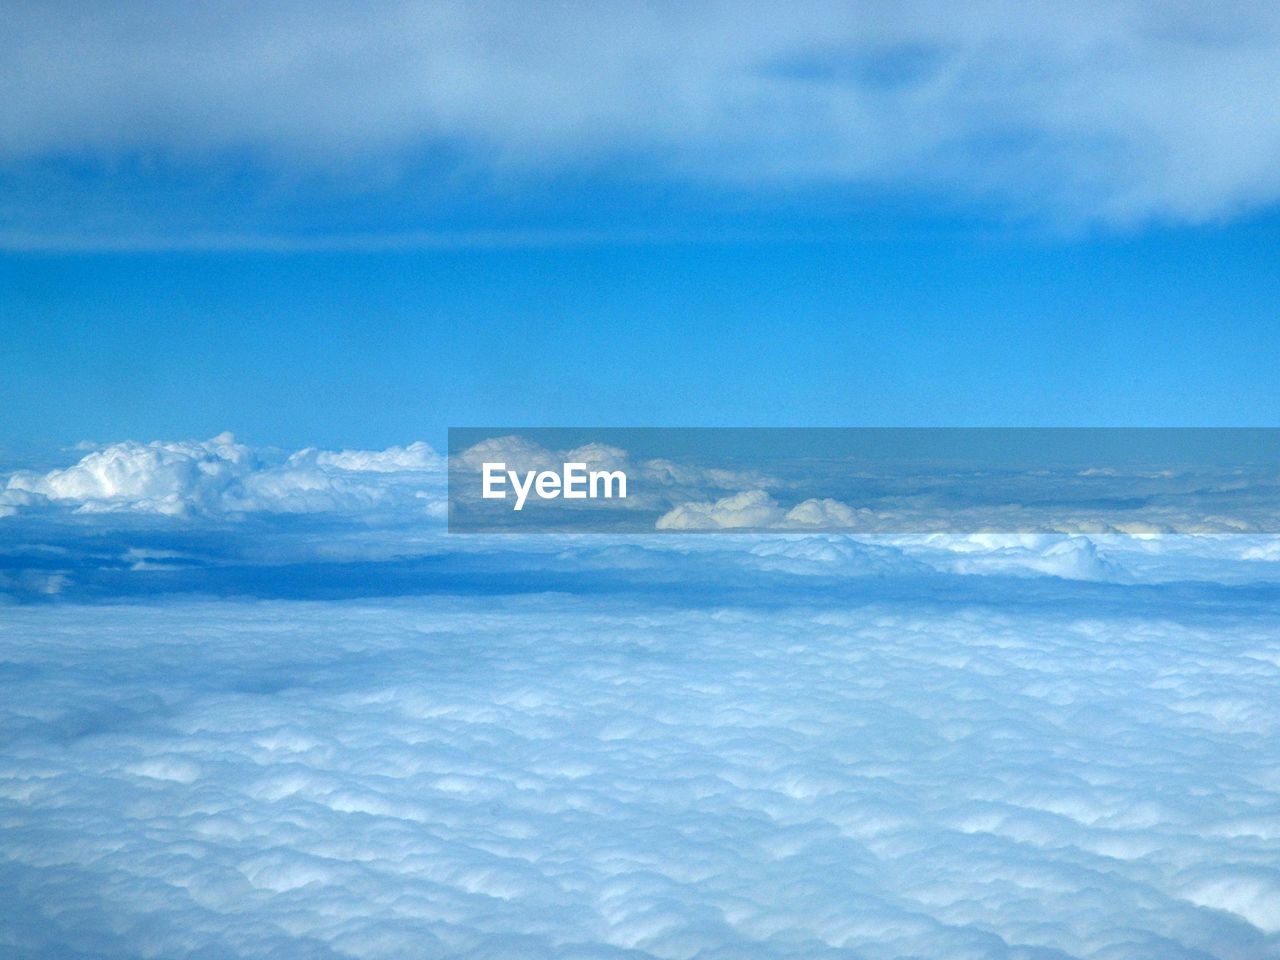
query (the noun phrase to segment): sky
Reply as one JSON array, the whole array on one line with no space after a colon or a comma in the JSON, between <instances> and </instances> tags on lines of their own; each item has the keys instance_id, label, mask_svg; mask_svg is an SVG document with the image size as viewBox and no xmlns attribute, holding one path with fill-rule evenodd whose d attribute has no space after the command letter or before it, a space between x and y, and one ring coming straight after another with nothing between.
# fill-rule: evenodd
<instances>
[{"instance_id":1,"label":"sky","mask_svg":"<svg viewBox=\"0 0 1280 960\"><path fill-rule=\"evenodd\" d=\"M229 429L253 444L381 447L424 439L441 447L446 426L489 423L659 425L1274 425L1277 406L1280 199L1280 17L1269 4L1090 4L1068 15L1044 5L897 5L891 15L866 5L601 5L379 4L374 18L343 4L198 7L135 3L110 12L91 4L7 3L0 99L0 443L9 454L134 437L211 437Z\"/></svg>"},{"instance_id":2,"label":"sky","mask_svg":"<svg viewBox=\"0 0 1280 960\"><path fill-rule=\"evenodd\" d=\"M1271 960L1280 955L1280 568L1274 434L1190 432L1207 461L1151 454L1139 431L1005 445L1006 431L980 433L994 467L958 468L952 430L919 475L802 437L797 460L752 464L721 434L659 447L628 426L1275 426L1280 399L1280 7L1270 2L636 2L0 2L0 891L0 954L31 960L198 958L661 960ZM454 465L584 463L633 471L640 533L450 531Z\"/></svg>"}]
</instances>

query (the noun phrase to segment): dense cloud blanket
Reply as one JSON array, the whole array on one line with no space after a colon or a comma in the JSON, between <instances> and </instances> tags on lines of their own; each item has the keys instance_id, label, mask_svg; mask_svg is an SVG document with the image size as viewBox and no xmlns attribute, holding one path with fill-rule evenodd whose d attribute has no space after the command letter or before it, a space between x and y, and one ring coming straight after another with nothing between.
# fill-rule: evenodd
<instances>
[{"instance_id":1,"label":"dense cloud blanket","mask_svg":"<svg viewBox=\"0 0 1280 960\"><path fill-rule=\"evenodd\" d=\"M39 960L162 958L818 958L1006 960L1273 960L1280 951L1280 552L1268 537L943 536L858 539L846 536L449 537L439 518L440 464L426 447L262 457L224 437L199 444L122 445L93 452L71 468L13 474L0 565L0 955Z\"/></svg>"},{"instance_id":2,"label":"dense cloud blanket","mask_svg":"<svg viewBox=\"0 0 1280 960\"><path fill-rule=\"evenodd\" d=\"M7 955L26 957L663 957L1270 958L1280 953L1280 636L1272 598L1224 589L1213 604L1129 588L1046 587L1024 579L1003 600L833 598L799 607L784 601L688 603L561 594L339 602L187 601L145 606L18 606L4 611L0 769L0 869L4 890L0 935Z\"/></svg>"}]
</instances>

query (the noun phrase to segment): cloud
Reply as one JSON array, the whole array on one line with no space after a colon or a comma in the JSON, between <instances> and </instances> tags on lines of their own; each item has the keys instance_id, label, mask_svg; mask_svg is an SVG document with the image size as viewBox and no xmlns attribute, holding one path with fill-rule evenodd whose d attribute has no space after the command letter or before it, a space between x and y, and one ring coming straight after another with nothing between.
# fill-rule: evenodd
<instances>
[{"instance_id":1,"label":"cloud","mask_svg":"<svg viewBox=\"0 0 1280 960\"><path fill-rule=\"evenodd\" d=\"M419 510L429 506L420 495L427 495L437 513L442 512L443 459L422 442L380 451L304 449L274 464L225 433L207 441L125 441L94 450L72 466L42 474L23 470L9 475L1 502L11 516L21 510L53 505L86 513L133 512L180 516L266 512L299 513L327 511L357 511L395 502L410 502Z\"/></svg>"},{"instance_id":2,"label":"cloud","mask_svg":"<svg viewBox=\"0 0 1280 960\"><path fill-rule=\"evenodd\" d=\"M455 458L458 464L479 471L485 462L504 462L508 469L523 473L533 470L560 470L565 462L583 462L591 469L625 469L628 463L628 455L625 451L611 445L595 442L564 450L550 450L527 438L515 435L484 439L458 453Z\"/></svg>"},{"instance_id":3,"label":"cloud","mask_svg":"<svg viewBox=\"0 0 1280 960\"><path fill-rule=\"evenodd\" d=\"M156 442L145 444L129 441L111 445L87 454L74 466L42 475L19 471L8 479L7 489L22 494L35 495L55 503L73 504L85 511L127 509L166 514L209 511L220 507L233 488L259 465L250 450L225 433L206 442Z\"/></svg>"},{"instance_id":4,"label":"cloud","mask_svg":"<svg viewBox=\"0 0 1280 960\"><path fill-rule=\"evenodd\" d=\"M979 463L958 469L915 464L889 465L868 475L844 460L811 466L782 462L771 465L785 478L714 499L708 496L751 475L717 476L717 470L700 470L700 486L664 489L657 529L699 530L750 527L887 535L934 533L971 535L999 538L1002 534L1046 534L1082 537L1122 535L1144 540L1172 535L1253 535L1276 532L1276 500L1280 491L1273 472L1265 466L1234 469L1208 466L1151 481L1141 476L1097 473L1082 483L1071 471L1020 468L994 471ZM762 488L771 485L785 504ZM644 474L647 478L665 480L665 474ZM1265 539L1254 545L1256 550L1267 550Z\"/></svg>"},{"instance_id":5,"label":"cloud","mask_svg":"<svg viewBox=\"0 0 1280 960\"><path fill-rule=\"evenodd\" d=\"M646 461L641 465L643 476L647 479L675 490L712 490L719 491L740 489L745 486L762 490L779 485L779 480L757 470L736 468L710 467L687 463L680 463L664 458L657 458Z\"/></svg>"},{"instance_id":6,"label":"cloud","mask_svg":"<svg viewBox=\"0 0 1280 960\"><path fill-rule=\"evenodd\" d=\"M660 530L712 530L746 528L766 528L782 524L787 516L776 501L763 490L753 490L738 493L712 502L682 504L657 519L656 528Z\"/></svg>"},{"instance_id":7,"label":"cloud","mask_svg":"<svg viewBox=\"0 0 1280 960\"><path fill-rule=\"evenodd\" d=\"M1028 575L1043 574L1075 580L1122 581L1128 577L1121 564L1103 557L1092 539L1080 536L1038 535L979 535L952 535L933 538L933 543L952 556L932 558L932 563L936 568L964 574L999 574Z\"/></svg>"},{"instance_id":8,"label":"cloud","mask_svg":"<svg viewBox=\"0 0 1280 960\"><path fill-rule=\"evenodd\" d=\"M348 450L338 451L306 450L294 455L291 460L302 462L310 456L318 466L354 472L390 473L404 471L441 471L444 466L443 460L426 442L418 441L403 447L393 447L380 451Z\"/></svg>"},{"instance_id":9,"label":"cloud","mask_svg":"<svg viewBox=\"0 0 1280 960\"><path fill-rule=\"evenodd\" d=\"M553 452L530 440L514 435L489 438L476 443L456 455L457 463L476 471L481 470L485 462L505 462L509 469L520 471L558 469L562 464L556 463Z\"/></svg>"},{"instance_id":10,"label":"cloud","mask_svg":"<svg viewBox=\"0 0 1280 960\"><path fill-rule=\"evenodd\" d=\"M145 2L101 8L25 2L10 6L0 53L8 67L0 87L0 158L55 179L60 157L95 158L106 166L134 157L142 174L175 183L228 156L283 181L300 168L317 170L355 196L389 182L407 188L423 178L454 184L544 178L566 170L625 178L638 167L645 177L777 193L817 185L917 191L963 203L985 203L1038 219L1130 224L1155 219L1201 222L1271 205L1280 194L1280 16L1274 5L1248 2L1205 6L1137 2L1011 5L995 0L963 5L808 2L789 4L538 5L491 1L482 3L276 4L224 10Z\"/></svg>"},{"instance_id":11,"label":"cloud","mask_svg":"<svg viewBox=\"0 0 1280 960\"><path fill-rule=\"evenodd\" d=\"M791 529L820 528L826 530L852 529L866 531L877 517L865 508L855 509L833 498L813 498L804 500L787 510L764 490L748 490L711 502L691 502L678 505L657 519L656 528L660 530L695 530L700 531L742 528L767 529Z\"/></svg>"},{"instance_id":12,"label":"cloud","mask_svg":"<svg viewBox=\"0 0 1280 960\"><path fill-rule=\"evenodd\" d=\"M750 563L760 569L782 571L799 576L837 577L886 576L926 576L933 568L908 555L907 551L891 544L861 541L835 534L814 536L776 536L763 539L749 548Z\"/></svg>"},{"instance_id":13,"label":"cloud","mask_svg":"<svg viewBox=\"0 0 1280 960\"><path fill-rule=\"evenodd\" d=\"M1074 580L1123 581L1129 576L1120 563L1103 556L1089 537L1054 534L950 534L928 536L873 538L875 546L830 535L781 540L782 548L758 547L752 553L788 561L783 568L806 572L865 573L870 558L872 569L882 569L889 560L889 569L932 569L949 573L1027 576L1045 575ZM656 529L671 531L707 531L740 529L786 531L815 527L827 530L862 527L866 519L845 504L830 499L806 500L787 511L764 491L747 491L713 502L683 504L659 518Z\"/></svg>"},{"instance_id":14,"label":"cloud","mask_svg":"<svg viewBox=\"0 0 1280 960\"><path fill-rule=\"evenodd\" d=\"M939 581L902 571L856 595L830 584L804 592L773 569L725 571L726 539L699 538L679 584L654 597L578 587L581 571L567 572L550 592L344 602L37 604L5 608L0 663L0 882L0 940L6 953L30 958L266 957L672 958L1122 958L1269 960L1275 956L1280 653L1274 598L1226 588L1198 598L1184 590L1022 580L984 587L979 576Z\"/></svg>"},{"instance_id":15,"label":"cloud","mask_svg":"<svg viewBox=\"0 0 1280 960\"><path fill-rule=\"evenodd\" d=\"M254 451L225 435L206 441L110 444L57 471L19 474L0 556L0 629L0 951L31 958L270 957L647 958L1127 958L1272 960L1277 949L1280 631L1276 537L1144 537L987 534L873 537L805 533L801 524L843 517L847 504L814 499L787 509L763 489L695 502L686 516L781 524L770 535L450 537L440 521L404 523L443 482L441 459L422 443L376 451ZM578 449L582 457L622 457L617 448ZM532 453L506 440L490 449Z\"/></svg>"},{"instance_id":16,"label":"cloud","mask_svg":"<svg viewBox=\"0 0 1280 960\"><path fill-rule=\"evenodd\" d=\"M98 598L155 591L302 597L406 594L513 579L522 589L555 585L557 575L534 573L546 564L590 578L629 570L636 589L666 590L679 583L687 567L714 557L727 579L766 570L807 582L872 575L1047 578L1115 584L1193 581L1226 585L1280 582L1280 556L1274 535L1119 535L1103 524L1037 533L962 532L1019 529L1022 513L1002 527L1000 511L964 512L971 499L963 485L916 505L895 495L871 510L828 497L797 499L795 475L772 486L716 496L723 487L756 474L634 458L618 447L596 443L556 452L520 437L493 438L472 447L457 459L473 467L491 457L522 465L556 468L564 458L633 472L653 487L630 503L646 536L585 532L596 527L566 525L555 536L452 536L446 532L446 463L422 442L376 451L254 450L226 434L204 441L128 441L90 449L76 463L47 472L19 471L0 479L0 519L6 534L0 553L0 596ZM1163 501L1161 517L1197 516L1198 497L1217 488L1193 477L1191 502ZM1268 510L1274 491L1244 485L1251 512ZM680 536L705 530L733 533L730 538ZM930 529L924 518L954 533L902 533ZM807 487L826 486L832 478L820 472ZM993 503L1009 508L1003 492Z\"/></svg>"},{"instance_id":17,"label":"cloud","mask_svg":"<svg viewBox=\"0 0 1280 960\"><path fill-rule=\"evenodd\" d=\"M852 527L858 525L860 512L864 516L870 512L865 510L858 511L839 501L831 498L821 498L805 500L788 511L786 518L788 523L801 526L815 526L829 528Z\"/></svg>"},{"instance_id":18,"label":"cloud","mask_svg":"<svg viewBox=\"0 0 1280 960\"><path fill-rule=\"evenodd\" d=\"M671 506L715 491L730 490L745 484L763 487L776 485L778 481L756 470L722 468L660 458L638 459L625 450L611 444L593 441L571 448L551 449L525 436L508 435L483 439L452 455L450 459L453 470L460 474L453 496L456 504L465 501L480 503L479 473L485 463L505 463L507 469L523 474L533 471L559 472L566 463L584 463L587 470L624 471L630 479L627 498L604 503L592 499L573 506L563 499L552 504L563 516L571 516L572 522L590 524L585 518L592 514L600 517L602 506L637 512L651 511L656 518L668 512ZM486 514L487 523L494 524L511 519L505 509ZM631 531L647 532L649 520L643 519ZM694 529L687 525L671 529Z\"/></svg>"}]
</instances>

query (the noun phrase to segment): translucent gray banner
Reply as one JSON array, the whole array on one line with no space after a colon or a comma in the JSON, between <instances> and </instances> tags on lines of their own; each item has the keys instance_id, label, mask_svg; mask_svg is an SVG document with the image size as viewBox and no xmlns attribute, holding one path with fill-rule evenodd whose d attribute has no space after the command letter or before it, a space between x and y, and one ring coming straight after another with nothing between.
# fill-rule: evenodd
<instances>
[{"instance_id":1,"label":"translucent gray banner","mask_svg":"<svg viewBox=\"0 0 1280 960\"><path fill-rule=\"evenodd\" d=\"M1211 534L1280 532L1280 429L973 428L488 428L449 429L449 531L461 533L611 533L840 532L870 534L971 533Z\"/></svg>"}]
</instances>

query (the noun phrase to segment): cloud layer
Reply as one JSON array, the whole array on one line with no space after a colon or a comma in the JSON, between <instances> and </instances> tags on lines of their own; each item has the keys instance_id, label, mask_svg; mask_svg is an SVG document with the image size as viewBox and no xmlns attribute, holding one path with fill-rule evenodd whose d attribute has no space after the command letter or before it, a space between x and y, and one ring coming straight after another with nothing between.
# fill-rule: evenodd
<instances>
[{"instance_id":1,"label":"cloud layer","mask_svg":"<svg viewBox=\"0 0 1280 960\"><path fill-rule=\"evenodd\" d=\"M759 958L1038 960L1270 960L1280 952L1280 623L1278 538L970 534L856 538L832 533L704 536L448 536L439 512L445 467L424 443L378 451L254 451L225 435L202 441L110 444L57 471L10 475L0 568L0 953L31 959L394 957L715 960ZM697 501L720 517L791 522L776 500L762 492ZM644 462L678 489L733 481ZM507 439L475 452L537 461L548 451ZM798 523L841 506L817 500L790 509ZM597 463L631 463L614 447L577 450Z\"/></svg>"},{"instance_id":2,"label":"cloud layer","mask_svg":"<svg viewBox=\"0 0 1280 960\"><path fill-rule=\"evenodd\" d=\"M1088 604L1078 592L1006 587L994 602L940 592L923 576L909 594L863 601L756 586L750 599L574 595L570 576L555 594L390 602L30 606L6 610L0 683L1 949L23 958L228 957L812 958L1267 960L1280 949L1280 718L1272 692L1280 679L1280 636L1273 606L1223 591L1216 609L1140 590Z\"/></svg>"},{"instance_id":3,"label":"cloud layer","mask_svg":"<svg viewBox=\"0 0 1280 960\"><path fill-rule=\"evenodd\" d=\"M990 533L982 530L1016 529L1024 519L1015 509L1012 526L1000 526L1018 500L1016 482L991 502L1004 507L967 514L965 489L925 495L916 509L901 495L867 532L852 537L835 531L869 512L838 500L797 493L794 479L771 478L738 463L733 470L631 456L616 447L594 444L556 452L515 436L488 440L456 458L471 467L493 456L522 469L554 466L566 458L627 470L640 494L627 506L647 536L584 534L571 525L552 536L456 536L445 533L447 465L425 442L377 451L304 449L292 453L252 449L226 434L204 441L121 442L90 450L72 465L44 472L21 470L0 477L0 597L100 599L190 592L268 597L394 596L481 589L514 576L528 589L555 589L561 577L576 576L615 590L621 575L633 589L661 594L715 569L717 587L768 573L780 578L766 589L844 588L853 578L880 577L1050 578L1107 584L1160 583L1183 580L1226 585L1280 582L1277 537L1259 535L1114 534L1106 525L1074 523L1055 533ZM1194 475L1179 482L1197 493L1188 504L1171 497L1160 508L1168 520L1199 508L1197 497L1215 488ZM1229 478L1254 514L1274 504L1274 489ZM919 516L959 533L904 533L930 524L902 521ZM1237 530L1225 515L1216 517L1214 529ZM721 532L715 537L679 535L708 529ZM811 487L832 479L819 472ZM1121 494L1127 480L1112 478Z\"/></svg>"},{"instance_id":4,"label":"cloud layer","mask_svg":"<svg viewBox=\"0 0 1280 960\"><path fill-rule=\"evenodd\" d=\"M1244 2L1209 7L1174 3L1011 4L998 0L963 5L817 3L636 5L483 3L286 4L209 9L144 2L110 7L25 3L10 6L0 52L9 68L0 87L0 155L10 164L49 164L66 157L152 158L173 182L212 159L233 157L271 175L348 168L333 180L355 193L392 182L534 179L565 171L674 180L756 190L840 184L914 191L997 206L1039 219L1131 223L1155 218L1201 222L1272 204L1280 193L1280 20L1274 5Z\"/></svg>"}]
</instances>

